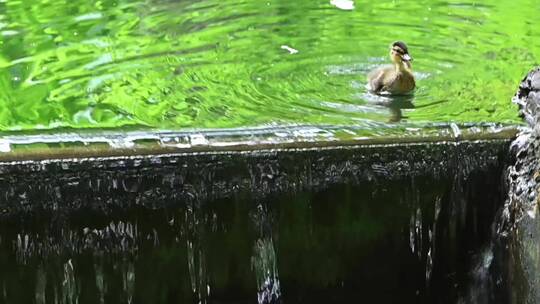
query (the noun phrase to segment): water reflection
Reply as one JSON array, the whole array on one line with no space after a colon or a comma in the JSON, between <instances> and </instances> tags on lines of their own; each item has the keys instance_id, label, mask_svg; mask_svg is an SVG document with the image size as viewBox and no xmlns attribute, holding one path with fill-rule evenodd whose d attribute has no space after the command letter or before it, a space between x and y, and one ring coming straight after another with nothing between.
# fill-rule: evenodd
<instances>
[{"instance_id":1,"label":"water reflection","mask_svg":"<svg viewBox=\"0 0 540 304\"><path fill-rule=\"evenodd\" d=\"M378 95L368 92L363 95L370 105L371 104L384 107L388 109L389 114L388 123L396 123L409 117L403 116L403 110L414 109L415 107L413 103L414 99L414 94L404 95Z\"/></svg>"},{"instance_id":2,"label":"water reflection","mask_svg":"<svg viewBox=\"0 0 540 304\"><path fill-rule=\"evenodd\" d=\"M429 107L440 106L448 101L446 100L434 101L417 106L415 104L416 94L400 95L379 95L369 92L367 92L361 95L363 99L367 101L368 104L386 108L388 111L388 123L397 123L403 120L410 120L410 117L403 114L405 111L409 112L414 109L431 108Z\"/></svg>"}]
</instances>

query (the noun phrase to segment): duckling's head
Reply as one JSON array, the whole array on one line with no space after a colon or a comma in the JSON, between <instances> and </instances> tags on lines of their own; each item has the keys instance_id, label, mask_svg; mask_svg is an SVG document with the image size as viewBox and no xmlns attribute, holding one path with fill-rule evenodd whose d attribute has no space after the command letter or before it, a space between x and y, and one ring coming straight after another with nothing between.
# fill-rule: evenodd
<instances>
[{"instance_id":1,"label":"duckling's head","mask_svg":"<svg viewBox=\"0 0 540 304\"><path fill-rule=\"evenodd\" d=\"M410 62L413 60L408 51L408 47L407 46L404 42L400 41L395 41L390 47L390 56L393 62L397 64L401 64L401 63L405 62L405 64L410 65Z\"/></svg>"}]
</instances>

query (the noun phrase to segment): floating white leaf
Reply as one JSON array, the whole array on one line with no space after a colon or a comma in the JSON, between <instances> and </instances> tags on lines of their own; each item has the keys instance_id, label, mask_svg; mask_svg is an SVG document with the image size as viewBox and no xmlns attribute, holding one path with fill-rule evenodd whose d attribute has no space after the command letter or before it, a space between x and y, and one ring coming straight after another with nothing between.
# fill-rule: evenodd
<instances>
[{"instance_id":1,"label":"floating white leaf","mask_svg":"<svg viewBox=\"0 0 540 304\"><path fill-rule=\"evenodd\" d=\"M299 51L291 47L286 45L282 45L281 48L282 49L287 51L291 54L297 54Z\"/></svg>"},{"instance_id":2,"label":"floating white leaf","mask_svg":"<svg viewBox=\"0 0 540 304\"><path fill-rule=\"evenodd\" d=\"M331 0L330 3L332 5L340 9L345 10L352 10L355 8L354 1L350 0Z\"/></svg>"}]
</instances>

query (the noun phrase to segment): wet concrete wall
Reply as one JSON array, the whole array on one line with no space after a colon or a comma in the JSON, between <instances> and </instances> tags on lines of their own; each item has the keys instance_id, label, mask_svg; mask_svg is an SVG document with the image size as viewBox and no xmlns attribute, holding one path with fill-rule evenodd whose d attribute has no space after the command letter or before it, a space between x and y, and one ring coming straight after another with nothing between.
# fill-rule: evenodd
<instances>
[{"instance_id":1,"label":"wet concrete wall","mask_svg":"<svg viewBox=\"0 0 540 304\"><path fill-rule=\"evenodd\" d=\"M6 303L158 303L185 302L238 303L319 303L361 301L384 303L467 303L479 295L489 303L508 303L509 295L505 270L491 260L504 260L505 256L491 250L492 225L505 200L506 190L501 178L507 165L509 140L457 141L452 142L264 150L244 152L208 152L142 156L13 162L1 164L0 228L0 299ZM487 273L472 296L470 286L476 284L475 265L487 258Z\"/></svg>"}]
</instances>

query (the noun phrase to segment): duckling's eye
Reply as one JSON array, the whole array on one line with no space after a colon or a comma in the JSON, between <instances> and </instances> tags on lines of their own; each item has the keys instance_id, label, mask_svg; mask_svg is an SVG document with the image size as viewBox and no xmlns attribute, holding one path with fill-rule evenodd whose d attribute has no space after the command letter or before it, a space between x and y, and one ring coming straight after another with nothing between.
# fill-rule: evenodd
<instances>
[{"instance_id":1,"label":"duckling's eye","mask_svg":"<svg viewBox=\"0 0 540 304\"><path fill-rule=\"evenodd\" d=\"M400 49L394 49L392 50L401 55L404 55L404 52Z\"/></svg>"}]
</instances>

